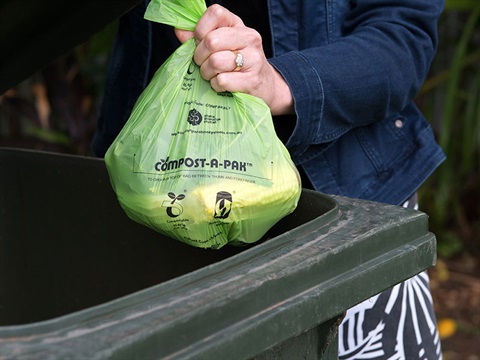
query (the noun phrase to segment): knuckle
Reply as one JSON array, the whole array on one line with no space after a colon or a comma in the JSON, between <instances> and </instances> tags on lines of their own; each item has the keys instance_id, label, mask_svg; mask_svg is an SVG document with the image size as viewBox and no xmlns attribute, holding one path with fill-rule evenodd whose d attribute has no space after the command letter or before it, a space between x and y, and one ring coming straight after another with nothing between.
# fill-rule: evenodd
<instances>
[{"instance_id":1,"label":"knuckle","mask_svg":"<svg viewBox=\"0 0 480 360\"><path fill-rule=\"evenodd\" d=\"M205 48L210 52L214 52L217 48L219 44L219 39L215 36L211 36L211 34L208 34L203 40Z\"/></svg>"},{"instance_id":2,"label":"knuckle","mask_svg":"<svg viewBox=\"0 0 480 360\"><path fill-rule=\"evenodd\" d=\"M250 28L246 28L243 35L247 40L249 44L252 44L256 46L257 47L261 47L262 45L262 38L259 32L254 29Z\"/></svg>"},{"instance_id":3,"label":"knuckle","mask_svg":"<svg viewBox=\"0 0 480 360\"><path fill-rule=\"evenodd\" d=\"M195 51L193 58L193 60L197 66L201 66L202 64L202 62L198 54Z\"/></svg>"},{"instance_id":4,"label":"knuckle","mask_svg":"<svg viewBox=\"0 0 480 360\"><path fill-rule=\"evenodd\" d=\"M221 91L224 91L229 89L229 82L228 77L229 79L229 74L227 73L221 73L216 76L216 83L219 89L221 89Z\"/></svg>"},{"instance_id":5,"label":"knuckle","mask_svg":"<svg viewBox=\"0 0 480 360\"><path fill-rule=\"evenodd\" d=\"M217 70L221 69L221 68L224 63L218 53L215 53L211 55L209 59L210 67L211 65L212 69Z\"/></svg>"},{"instance_id":6,"label":"knuckle","mask_svg":"<svg viewBox=\"0 0 480 360\"><path fill-rule=\"evenodd\" d=\"M249 80L250 87L251 91L257 91L260 89L261 81L260 77L256 74L251 74Z\"/></svg>"},{"instance_id":7,"label":"knuckle","mask_svg":"<svg viewBox=\"0 0 480 360\"><path fill-rule=\"evenodd\" d=\"M222 92L226 90L222 88L218 82L218 74L217 76L211 79L210 84L213 89L217 92Z\"/></svg>"},{"instance_id":8,"label":"knuckle","mask_svg":"<svg viewBox=\"0 0 480 360\"><path fill-rule=\"evenodd\" d=\"M201 66L200 69L200 74L203 79L209 81L211 79L211 75L210 74L207 70L205 66Z\"/></svg>"},{"instance_id":9,"label":"knuckle","mask_svg":"<svg viewBox=\"0 0 480 360\"><path fill-rule=\"evenodd\" d=\"M218 18L220 18L224 16L226 12L226 10L225 8L218 4L214 4L209 7L208 7L207 11L209 12L211 16Z\"/></svg>"}]
</instances>

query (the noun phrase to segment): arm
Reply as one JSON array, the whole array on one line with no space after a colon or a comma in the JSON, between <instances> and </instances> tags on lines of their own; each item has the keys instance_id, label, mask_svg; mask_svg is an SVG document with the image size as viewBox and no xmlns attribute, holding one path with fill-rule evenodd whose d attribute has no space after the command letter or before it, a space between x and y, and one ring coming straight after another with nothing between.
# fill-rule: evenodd
<instances>
[{"instance_id":1,"label":"arm","mask_svg":"<svg viewBox=\"0 0 480 360\"><path fill-rule=\"evenodd\" d=\"M239 18L221 6L216 5L209 7L198 23L194 33L198 45L194 58L201 69L202 76L211 82L213 88L218 91L241 91L260 97L270 106L273 115L295 113L297 119L295 129L286 146L298 156L312 144L321 144L333 141L354 127L363 126L393 116L404 108L413 98L425 79L437 45L437 20L443 10L444 0L357 0L352 2L352 8L344 23L344 36L326 45L288 52L267 61L262 49L260 36L252 29L247 28ZM231 50L241 50L246 63L240 72L233 72L235 56ZM176 31L182 42L193 33Z\"/></svg>"},{"instance_id":2,"label":"arm","mask_svg":"<svg viewBox=\"0 0 480 360\"><path fill-rule=\"evenodd\" d=\"M307 144L319 144L333 141L353 127L361 126L393 116L400 111L412 100L423 83L436 50L437 40L437 20L443 9L444 0L357 0L345 23L346 36L325 46L290 52L269 60L283 76L291 89L294 99L297 125L288 145L306 148Z\"/></svg>"}]
</instances>

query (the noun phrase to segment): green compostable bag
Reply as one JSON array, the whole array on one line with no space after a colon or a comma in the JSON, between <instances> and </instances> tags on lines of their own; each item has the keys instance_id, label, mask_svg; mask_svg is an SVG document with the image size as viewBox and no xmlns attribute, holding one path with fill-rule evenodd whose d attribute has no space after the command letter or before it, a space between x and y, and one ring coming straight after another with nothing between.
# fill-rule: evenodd
<instances>
[{"instance_id":1,"label":"green compostable bag","mask_svg":"<svg viewBox=\"0 0 480 360\"><path fill-rule=\"evenodd\" d=\"M130 218L168 236L196 247L217 249L228 243L236 245L256 242L277 222L296 208L301 192L300 178L287 150L276 135L269 108L263 100L243 93L218 93L211 88L210 83L202 78L198 66L191 60L196 46L193 38L180 46L158 70L137 101L127 122L104 156L112 186L120 204ZM206 8L204 1L152 0L145 14L146 19L167 24L181 29L192 30Z\"/></svg>"}]
</instances>

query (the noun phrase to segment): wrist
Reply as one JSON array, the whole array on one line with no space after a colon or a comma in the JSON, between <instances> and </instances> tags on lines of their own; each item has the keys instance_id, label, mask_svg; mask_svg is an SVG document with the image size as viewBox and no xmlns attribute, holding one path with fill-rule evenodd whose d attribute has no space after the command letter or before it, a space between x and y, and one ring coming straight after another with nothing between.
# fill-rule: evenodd
<instances>
[{"instance_id":1,"label":"wrist","mask_svg":"<svg viewBox=\"0 0 480 360\"><path fill-rule=\"evenodd\" d=\"M272 93L274 95L270 104L270 108L272 115L283 115L294 114L294 105L293 96L291 92L289 87L285 81L283 77L277 70L273 68L275 74L273 83L274 85Z\"/></svg>"}]
</instances>

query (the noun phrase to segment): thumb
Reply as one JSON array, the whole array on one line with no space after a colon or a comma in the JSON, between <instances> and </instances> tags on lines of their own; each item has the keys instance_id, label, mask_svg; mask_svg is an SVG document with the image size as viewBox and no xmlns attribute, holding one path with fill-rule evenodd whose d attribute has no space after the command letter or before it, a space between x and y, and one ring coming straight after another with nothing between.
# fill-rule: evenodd
<instances>
[{"instance_id":1,"label":"thumb","mask_svg":"<svg viewBox=\"0 0 480 360\"><path fill-rule=\"evenodd\" d=\"M176 36L181 43L184 43L194 35L193 31L183 30L175 28L174 30Z\"/></svg>"}]
</instances>

